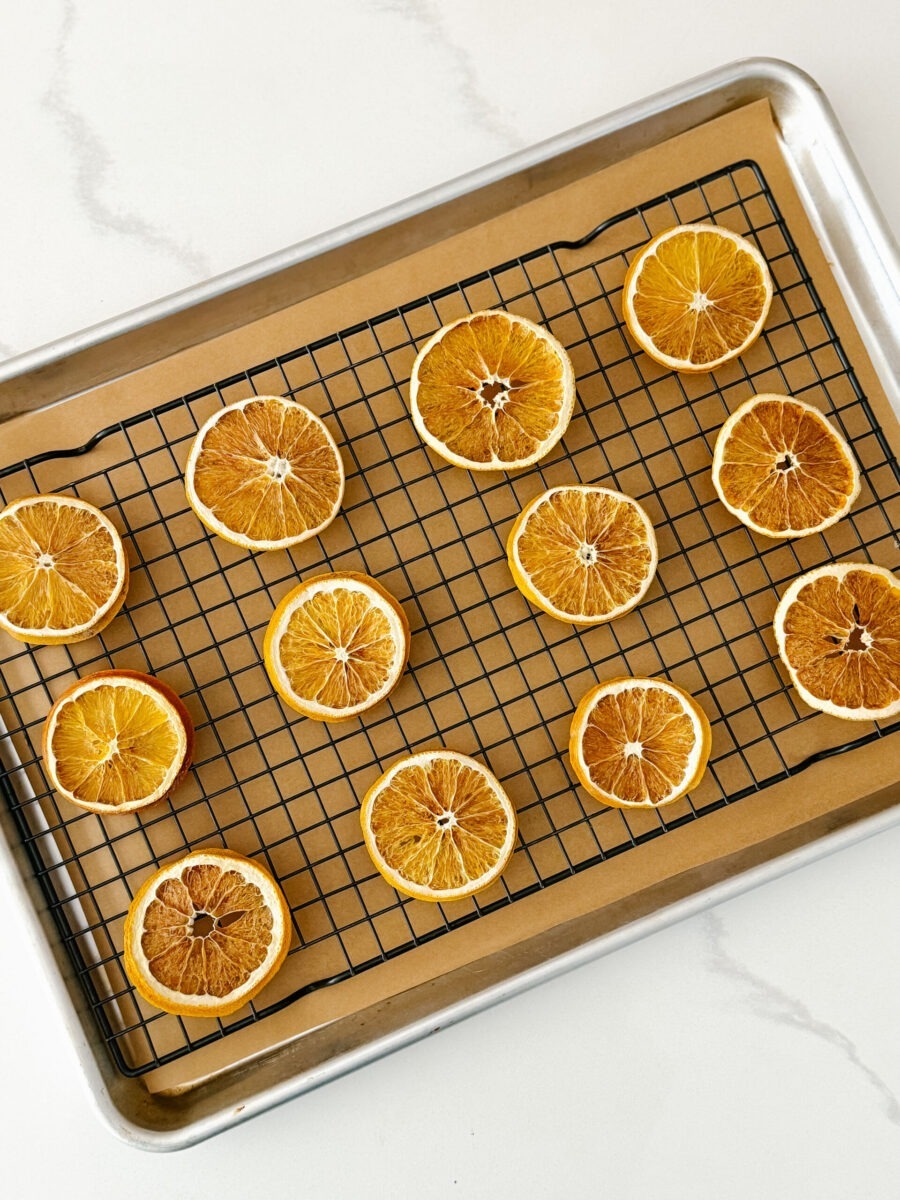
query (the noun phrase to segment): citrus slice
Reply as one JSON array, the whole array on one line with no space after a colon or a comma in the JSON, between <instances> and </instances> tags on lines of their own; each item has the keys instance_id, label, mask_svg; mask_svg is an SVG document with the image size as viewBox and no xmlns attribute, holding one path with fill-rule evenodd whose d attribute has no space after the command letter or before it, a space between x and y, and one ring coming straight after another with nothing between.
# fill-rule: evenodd
<instances>
[{"instance_id":1,"label":"citrus slice","mask_svg":"<svg viewBox=\"0 0 900 1200\"><path fill-rule=\"evenodd\" d=\"M408 659L410 636L407 619L397 600L368 575L345 573L316 576L297 586L281 600L271 618L264 638L264 660L271 682L283 700L302 715L326 722L352 718L386 699L399 681Z\"/></svg>"},{"instance_id":2,"label":"citrus slice","mask_svg":"<svg viewBox=\"0 0 900 1200\"><path fill-rule=\"evenodd\" d=\"M224 1017L240 1009L269 983L283 963L290 943L290 914L282 891L267 870L247 858L223 849L196 850L156 871L142 886L129 907L124 926L124 967L129 980L143 998L163 1011L180 1016Z\"/></svg>"},{"instance_id":3,"label":"citrus slice","mask_svg":"<svg viewBox=\"0 0 900 1200\"><path fill-rule=\"evenodd\" d=\"M448 462L473 470L509 470L527 467L539 461L561 439L569 423L575 399L574 373L567 353L554 336L526 318L501 310L478 312L446 325L428 340L413 364L410 388L412 419L422 439Z\"/></svg>"},{"instance_id":4,"label":"citrus slice","mask_svg":"<svg viewBox=\"0 0 900 1200\"><path fill-rule=\"evenodd\" d=\"M516 811L495 776L476 760L446 748L414 754L395 763L366 793L361 807L361 824L366 847L376 869L392 887L404 894L420 900L439 902L466 898L489 887L503 872L513 851L517 828Z\"/></svg>"},{"instance_id":5,"label":"citrus slice","mask_svg":"<svg viewBox=\"0 0 900 1200\"><path fill-rule=\"evenodd\" d=\"M712 472L714 487L726 508L753 531L770 537L795 538L822 531L847 514L860 493L860 475L849 445L813 405L785 396L765 394L751 397L731 415L720 430L715 447Z\"/></svg>"},{"instance_id":6,"label":"citrus slice","mask_svg":"<svg viewBox=\"0 0 900 1200\"><path fill-rule=\"evenodd\" d=\"M882 720L900 714L900 580L888 570L869 563L828 564L809 571L791 583L776 608L774 631L779 653L800 696L809 706L834 716L852 720Z\"/></svg>"},{"instance_id":7,"label":"citrus slice","mask_svg":"<svg viewBox=\"0 0 900 1200\"><path fill-rule=\"evenodd\" d=\"M128 583L128 566L122 539L108 518L95 507L75 497L51 494L32 496L12 502L0 512L0 626L19 641L36 644L56 644L77 642L98 634L113 619L124 601Z\"/></svg>"},{"instance_id":8,"label":"citrus slice","mask_svg":"<svg viewBox=\"0 0 900 1200\"><path fill-rule=\"evenodd\" d=\"M193 724L181 700L166 684L150 676L124 669L95 673L80 680L62 694L50 710L44 727L43 752L47 776L54 788L72 802L89 811L104 814L131 812L164 799L182 779L190 764L193 745Z\"/></svg>"},{"instance_id":9,"label":"citrus slice","mask_svg":"<svg viewBox=\"0 0 900 1200\"><path fill-rule=\"evenodd\" d=\"M213 414L200 430L189 453L185 481L187 498L198 518L213 532L236 545L253 550L278 550L298 544L324 530L337 515L344 493L344 468L337 447L325 424L303 405L281 396L252 397L228 406Z\"/></svg>"},{"instance_id":10,"label":"citrus slice","mask_svg":"<svg viewBox=\"0 0 900 1200\"><path fill-rule=\"evenodd\" d=\"M709 372L740 355L756 341L767 317L774 291L768 265L754 245L730 230L704 223L674 227L652 239L631 263L624 282L623 313L629 331L642 350L661 365L680 372Z\"/></svg>"},{"instance_id":11,"label":"citrus slice","mask_svg":"<svg viewBox=\"0 0 900 1200\"><path fill-rule=\"evenodd\" d=\"M666 680L628 677L611 680L594 687L581 700L572 719L569 749L571 763L581 784L595 798L607 805L623 808L657 808L678 800L698 784L705 772L711 745L711 731L707 717L693 697Z\"/></svg>"},{"instance_id":12,"label":"citrus slice","mask_svg":"<svg viewBox=\"0 0 900 1200\"><path fill-rule=\"evenodd\" d=\"M527 599L554 618L574 624L600 624L626 613L641 600L653 580L657 565L657 544L652 524L639 503L621 493L595 485L571 485L552 488L529 502L515 521L508 540L508 562L516 585Z\"/></svg>"}]
</instances>

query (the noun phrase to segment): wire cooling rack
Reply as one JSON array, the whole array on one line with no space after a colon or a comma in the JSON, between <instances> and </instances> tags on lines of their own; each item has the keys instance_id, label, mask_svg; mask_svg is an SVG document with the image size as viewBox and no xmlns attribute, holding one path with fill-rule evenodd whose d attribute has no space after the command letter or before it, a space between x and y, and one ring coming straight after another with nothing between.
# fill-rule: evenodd
<instances>
[{"instance_id":1,"label":"wire cooling rack","mask_svg":"<svg viewBox=\"0 0 900 1200\"><path fill-rule=\"evenodd\" d=\"M106 509L125 536L133 571L126 609L97 639L69 647L22 647L0 642L0 709L8 731L4 789L41 887L100 1029L121 1072L136 1076L255 1022L311 990L338 982L804 769L812 759L860 745L900 727L839 724L803 708L778 667L770 626L778 594L790 579L820 563L847 556L897 565L900 473L759 168L746 160L613 218L575 242L559 241L108 428L76 451L40 454L0 473L3 502L34 491L68 490ZM293 913L294 941L286 967L255 1003L225 1021L182 1019L157 1012L133 994L119 964L123 919L131 897L153 868L187 848L220 844L265 860L283 886ZM475 475L444 464L424 449L407 415L408 378L417 349L441 325L469 311L504 306L548 326L570 351L578 383L578 404L564 441L535 469L515 475ZM344 510L322 537L286 553L252 556L208 534L186 506L181 476L191 440L213 409L251 394L289 394L313 408L336 433L348 472ZM520 841L504 878L478 898L444 907L402 899L375 874L361 842L357 802L380 772L401 754L440 743L477 756L500 777L519 810ZM104 820L56 800L39 759L41 728L52 701L77 676L112 665L158 674L183 696L197 726L196 757L189 778L172 799L142 814ZM771 266L777 289L765 334L743 358L710 376L679 377L633 349L622 327L620 293L628 260L650 237L675 223L716 221L753 239ZM262 633L277 601L302 574L363 568L403 602L413 630L410 668L391 699L360 721L333 727L296 717L273 694L261 662ZM505 536L522 505L546 486L601 480L641 500L656 526L660 551L658 577L639 609L608 626L578 630L536 613L514 588L505 559ZM711 445L726 415L751 393L769 391L795 394L821 407L846 435L862 468L862 493L851 515L824 533L788 545L755 538L717 502L710 480ZM564 761L569 722L577 701L596 680L620 674L666 675L696 695L713 723L713 751L706 777L694 795L660 812L605 810L579 791Z\"/></svg>"}]
</instances>

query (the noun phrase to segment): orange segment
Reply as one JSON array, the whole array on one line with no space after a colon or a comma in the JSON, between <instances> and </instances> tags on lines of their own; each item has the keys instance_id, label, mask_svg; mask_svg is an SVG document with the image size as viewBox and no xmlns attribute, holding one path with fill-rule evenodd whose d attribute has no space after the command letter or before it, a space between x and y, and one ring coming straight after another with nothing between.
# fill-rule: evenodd
<instances>
[{"instance_id":1,"label":"orange segment","mask_svg":"<svg viewBox=\"0 0 900 1200\"><path fill-rule=\"evenodd\" d=\"M400 604L369 576L348 573L317 576L299 585L283 598L270 620L264 643L264 661L271 680L283 700L302 715L325 721L343 720L355 716L385 699L398 683L409 654L409 626Z\"/></svg>"},{"instance_id":2,"label":"orange segment","mask_svg":"<svg viewBox=\"0 0 900 1200\"><path fill-rule=\"evenodd\" d=\"M652 359L673 370L688 372L712 370L744 352L759 336L769 310L773 293L771 277L766 262L751 242L730 231L713 225L698 224L675 227L657 236L642 249L629 267L623 289L623 314L631 335Z\"/></svg>"},{"instance_id":3,"label":"orange segment","mask_svg":"<svg viewBox=\"0 0 900 1200\"><path fill-rule=\"evenodd\" d=\"M362 803L361 820L366 847L376 868L392 887L414 898L429 901L444 901L468 897L490 886L502 873L513 851L517 826L514 808L496 778L477 761L451 750L428 750L395 763L368 791Z\"/></svg>"},{"instance_id":4,"label":"orange segment","mask_svg":"<svg viewBox=\"0 0 900 1200\"><path fill-rule=\"evenodd\" d=\"M81 680L66 691L51 708L44 727L44 758L49 780L55 789L78 806L102 814L134 811L161 800L170 793L188 770L193 742L192 720L178 697L160 680L134 672L120 670L96 673Z\"/></svg>"},{"instance_id":5,"label":"orange segment","mask_svg":"<svg viewBox=\"0 0 900 1200\"><path fill-rule=\"evenodd\" d=\"M150 1004L175 1015L221 1017L237 1011L262 989L280 968L289 947L290 919L285 897L269 873L257 864L234 853L213 849L196 851L154 873L136 895L127 914L124 933L125 971L134 987Z\"/></svg>"},{"instance_id":6,"label":"orange segment","mask_svg":"<svg viewBox=\"0 0 900 1200\"><path fill-rule=\"evenodd\" d=\"M128 581L128 566L121 537L106 516L93 506L72 496L40 495L14 501L0 512L0 626L19 641L37 644L75 643L99 633L113 618L124 602Z\"/></svg>"},{"instance_id":7,"label":"orange segment","mask_svg":"<svg viewBox=\"0 0 900 1200\"><path fill-rule=\"evenodd\" d=\"M571 417L575 392L573 371L565 350L550 333L523 317L502 311L485 311L464 318L440 329L426 344L415 360L411 376L410 395L413 421L422 439L450 463L474 470L515 469L534 464L562 438Z\"/></svg>"},{"instance_id":8,"label":"orange segment","mask_svg":"<svg viewBox=\"0 0 900 1200\"><path fill-rule=\"evenodd\" d=\"M801 697L809 706L838 717L854 720L888 719L900 712L900 580L886 569L867 563L844 563L821 566L801 576L788 587L775 612L774 629L779 653Z\"/></svg>"},{"instance_id":9,"label":"orange segment","mask_svg":"<svg viewBox=\"0 0 900 1200\"><path fill-rule=\"evenodd\" d=\"M508 561L516 585L531 602L555 618L575 624L599 624L626 613L638 603L651 584L657 567L657 547L653 528L644 510L631 497L593 484L552 488L531 501L517 518L508 541Z\"/></svg>"},{"instance_id":10,"label":"orange segment","mask_svg":"<svg viewBox=\"0 0 900 1200\"><path fill-rule=\"evenodd\" d=\"M235 544L253 550L272 550L290 547L320 533L336 516L343 498L344 472L339 452L325 425L304 406L283 397L266 396L249 398L218 411L203 425L192 446L186 469L185 483L188 501L202 522L212 531Z\"/></svg>"},{"instance_id":11,"label":"orange segment","mask_svg":"<svg viewBox=\"0 0 900 1200\"><path fill-rule=\"evenodd\" d=\"M628 677L600 684L583 697L573 718L570 736L570 759L578 779L591 795L605 804L617 807L656 808L676 801L699 783L707 765L711 742L710 722L692 696L665 680Z\"/></svg>"},{"instance_id":12,"label":"orange segment","mask_svg":"<svg viewBox=\"0 0 900 1200\"><path fill-rule=\"evenodd\" d=\"M753 531L772 537L799 537L824 530L847 514L860 493L859 471L848 444L815 407L787 396L760 394L743 403L722 427L715 445L712 476L718 495L728 509Z\"/></svg>"}]
</instances>

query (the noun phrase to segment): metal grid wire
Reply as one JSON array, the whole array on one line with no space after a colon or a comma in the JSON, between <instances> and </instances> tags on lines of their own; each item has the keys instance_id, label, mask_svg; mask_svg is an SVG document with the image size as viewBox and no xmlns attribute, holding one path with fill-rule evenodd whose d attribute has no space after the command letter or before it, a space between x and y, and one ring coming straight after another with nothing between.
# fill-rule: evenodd
<instances>
[{"instance_id":1,"label":"metal grid wire","mask_svg":"<svg viewBox=\"0 0 900 1200\"><path fill-rule=\"evenodd\" d=\"M345 979L801 770L813 759L873 740L896 728L833 722L800 706L778 666L770 626L778 594L790 579L820 563L847 556L897 566L900 473L759 168L744 161L607 221L578 242L557 242L104 430L75 452L44 453L0 473L3 502L34 491L67 490L105 508L125 536L133 571L126 609L99 638L69 647L2 647L0 709L9 733L5 792L76 973L119 1070L135 1076L257 1021L307 992ZM286 967L255 1003L222 1022L159 1014L133 994L119 964L123 919L131 897L153 868L190 847L220 844L264 860L283 885L292 911L295 937ZM475 475L442 463L422 446L407 415L408 378L416 350L439 326L469 311L500 305L543 323L568 347L578 380L578 403L566 437L538 468L516 475ZM336 432L347 469L345 509L323 536L288 553L253 556L207 534L186 505L181 477L190 442L210 411L249 394L287 394L312 407ZM402 899L376 875L361 843L357 801L379 773L400 755L441 743L475 755L497 773L519 810L520 840L504 879L476 899L444 907ZM197 725L196 762L174 799L144 813L105 820L56 801L39 761L41 727L52 700L79 675L112 666L144 670L162 677L183 696ZM753 239L771 265L777 291L764 336L743 358L710 376L678 377L635 351L622 329L620 292L628 261L648 238L675 223L714 220ZM391 699L360 721L333 727L302 719L275 698L261 662L261 637L275 603L302 575L348 568L372 573L403 602L413 630L410 669ZM545 487L578 480L606 482L640 500L658 529L658 576L641 607L611 625L578 630L536 613L516 591L506 566L505 537L521 505ZM863 491L850 517L822 534L788 545L754 537L717 502L710 480L711 445L726 415L751 393L793 393L821 406L849 440L862 468ZM608 810L582 795L563 761L569 722L579 697L599 678L664 674L695 694L713 723L713 751L706 778L692 796L660 812Z\"/></svg>"}]
</instances>

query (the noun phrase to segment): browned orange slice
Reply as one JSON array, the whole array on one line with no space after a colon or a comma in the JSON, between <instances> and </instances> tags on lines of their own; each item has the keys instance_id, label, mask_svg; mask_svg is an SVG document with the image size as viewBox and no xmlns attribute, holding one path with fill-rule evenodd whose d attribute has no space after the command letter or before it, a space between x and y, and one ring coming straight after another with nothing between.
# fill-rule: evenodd
<instances>
[{"instance_id":1,"label":"browned orange slice","mask_svg":"<svg viewBox=\"0 0 900 1200\"><path fill-rule=\"evenodd\" d=\"M127 977L145 1000L168 1013L184 1016L224 1017L238 1010L262 990L282 965L290 943L290 915L284 896L272 876L258 864L228 850L196 850L156 871L143 885L130 905L124 928L124 965Z\"/></svg>"},{"instance_id":2,"label":"browned orange slice","mask_svg":"<svg viewBox=\"0 0 900 1200\"><path fill-rule=\"evenodd\" d=\"M848 513L860 492L859 471L849 446L816 407L787 396L762 394L745 401L726 421L717 437L711 474L718 496L729 510L755 532L772 537L797 538L826 529Z\"/></svg>"},{"instance_id":3,"label":"browned orange slice","mask_svg":"<svg viewBox=\"0 0 900 1200\"><path fill-rule=\"evenodd\" d=\"M473 470L509 470L527 467L539 461L563 436L571 418L575 395L574 373L565 349L548 331L521 316L494 309L465 317L442 328L427 342L415 360L411 375L410 397L413 422L424 441L450 463Z\"/></svg>"},{"instance_id":4,"label":"browned orange slice","mask_svg":"<svg viewBox=\"0 0 900 1200\"><path fill-rule=\"evenodd\" d=\"M900 712L900 580L887 569L868 563L841 563L822 566L799 577L786 590L776 609L774 628L779 653L799 694L810 706L838 717L854 720L886 720Z\"/></svg>"}]
</instances>

